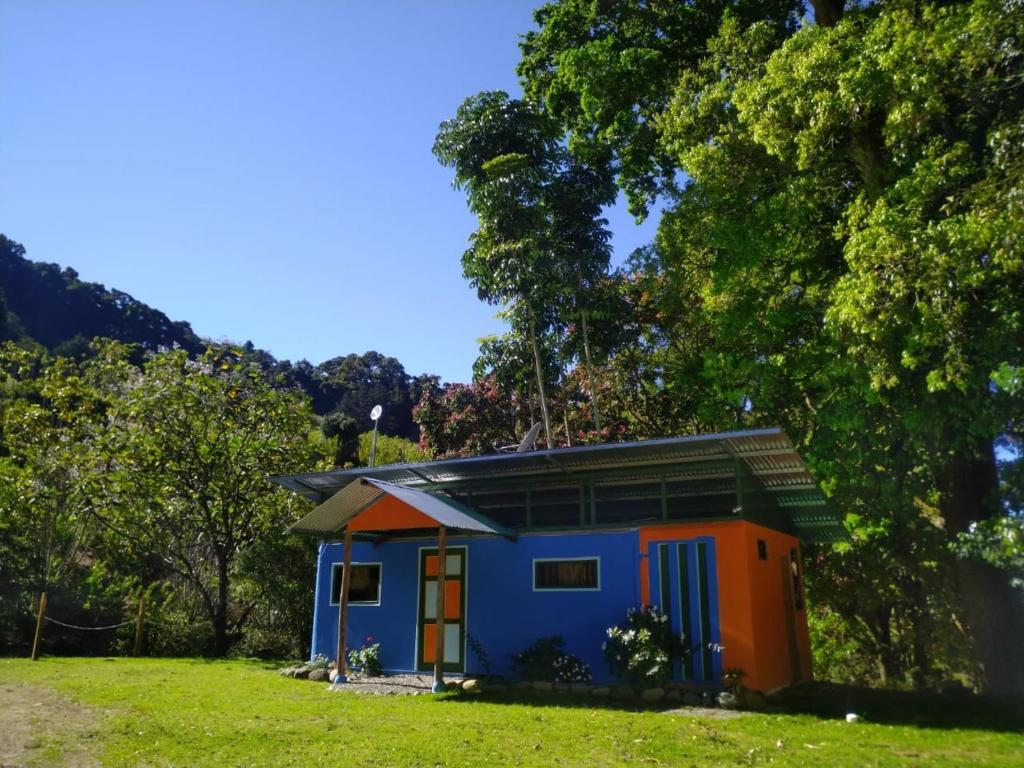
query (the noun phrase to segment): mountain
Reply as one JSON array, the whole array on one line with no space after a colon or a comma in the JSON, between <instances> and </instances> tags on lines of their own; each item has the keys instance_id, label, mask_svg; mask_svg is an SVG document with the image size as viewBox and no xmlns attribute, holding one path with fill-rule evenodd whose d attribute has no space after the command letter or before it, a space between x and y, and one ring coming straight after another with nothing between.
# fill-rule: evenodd
<instances>
[{"instance_id":1,"label":"mountain","mask_svg":"<svg viewBox=\"0 0 1024 768\"><path fill-rule=\"evenodd\" d=\"M0 320L0 338L31 338L53 352L68 353L97 335L139 345L147 350L176 344L194 354L201 352L205 345L187 322L173 322L163 313L148 306L124 292L107 288L101 284L81 281L75 270L50 263L38 263L25 259L25 248L0 233L0 302L6 305L6 317Z\"/></svg>"},{"instance_id":2,"label":"mountain","mask_svg":"<svg viewBox=\"0 0 1024 768\"><path fill-rule=\"evenodd\" d=\"M86 355L89 341L96 336L112 338L148 350L177 345L196 355L215 342L199 337L187 322L170 320L165 314L123 292L95 283L82 281L75 270L55 264L29 261L24 247L0 233L0 341L36 342L54 353L69 356ZM374 404L381 404L385 410L379 425L381 433L418 440L419 430L411 415L425 390L439 387L439 376L428 374L410 376L398 360L373 351L336 357L315 366L304 359L297 362L281 361L248 341L239 346L244 359L255 364L286 386L300 388L311 397L315 413L324 417L324 432L341 436L350 446L358 434L373 427L368 414Z\"/></svg>"}]
</instances>

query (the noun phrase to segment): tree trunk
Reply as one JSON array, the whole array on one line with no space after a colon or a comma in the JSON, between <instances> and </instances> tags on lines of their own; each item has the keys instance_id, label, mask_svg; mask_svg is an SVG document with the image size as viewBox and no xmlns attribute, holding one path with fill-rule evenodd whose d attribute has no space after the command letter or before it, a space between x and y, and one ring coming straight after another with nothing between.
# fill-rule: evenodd
<instances>
[{"instance_id":1,"label":"tree trunk","mask_svg":"<svg viewBox=\"0 0 1024 768\"><path fill-rule=\"evenodd\" d=\"M894 646L892 634L892 610L890 606L883 604L871 618L870 616L873 636L877 646L876 659L879 675L879 684L884 687L890 684L894 678L899 676L901 666L898 655Z\"/></svg>"},{"instance_id":2,"label":"tree trunk","mask_svg":"<svg viewBox=\"0 0 1024 768\"><path fill-rule=\"evenodd\" d=\"M601 432L601 423L598 404L597 389L593 371L589 341L588 325L585 310L580 309L583 338L585 361L586 367L595 427L596 431Z\"/></svg>"},{"instance_id":3,"label":"tree trunk","mask_svg":"<svg viewBox=\"0 0 1024 768\"><path fill-rule=\"evenodd\" d=\"M530 328L530 338L534 360L542 418L547 449L551 449L555 447L553 443L547 402L543 379L542 366L536 331L536 324L531 311L529 322Z\"/></svg>"},{"instance_id":4,"label":"tree trunk","mask_svg":"<svg viewBox=\"0 0 1024 768\"><path fill-rule=\"evenodd\" d=\"M1024 695L1024 665L1020 660L1021 638L1024 634L1024 599L1011 585L1005 572L977 558L962 558L957 560L955 571L956 586L973 647L972 654L981 686L985 692L1001 695ZM997 490L998 486L994 452L991 442L984 441L975 455L956 454L951 458L945 479L946 501L943 508L947 532L952 537L967 530L972 522L983 520L1003 513L999 506Z\"/></svg>"},{"instance_id":5,"label":"tree trunk","mask_svg":"<svg viewBox=\"0 0 1024 768\"><path fill-rule=\"evenodd\" d=\"M816 24L823 27L828 27L835 26L843 16L845 2L842 0L811 0L815 15Z\"/></svg>"},{"instance_id":6,"label":"tree trunk","mask_svg":"<svg viewBox=\"0 0 1024 768\"><path fill-rule=\"evenodd\" d=\"M228 608L229 596L228 563L224 558L218 556L217 561L218 576L217 597L213 618L214 640L213 655L218 658L225 656L230 648L230 639L228 631Z\"/></svg>"}]
</instances>

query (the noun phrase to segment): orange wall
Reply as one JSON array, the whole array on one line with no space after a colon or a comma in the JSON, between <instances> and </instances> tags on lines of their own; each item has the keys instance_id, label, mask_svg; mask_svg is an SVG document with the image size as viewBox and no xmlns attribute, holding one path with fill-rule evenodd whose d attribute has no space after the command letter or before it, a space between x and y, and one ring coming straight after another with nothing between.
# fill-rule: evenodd
<instances>
[{"instance_id":1,"label":"orange wall","mask_svg":"<svg viewBox=\"0 0 1024 768\"><path fill-rule=\"evenodd\" d=\"M352 532L365 531L383 531L424 528L438 528L438 523L433 519L402 501L388 494L384 494L378 500L373 503L349 522L347 528Z\"/></svg>"},{"instance_id":2,"label":"orange wall","mask_svg":"<svg viewBox=\"0 0 1024 768\"><path fill-rule=\"evenodd\" d=\"M786 597L780 557L799 545L797 538L741 520L720 522L654 526L640 528L641 566L640 581L642 602L650 603L648 557L650 542L707 536L715 539L723 668L741 668L747 673L743 683L752 690L769 690L802 679L810 679L810 658L806 616L801 610L794 613L795 625L791 631L787 625ZM795 632L799 670L794 675L790 649L790 632ZM758 560L757 539L766 540L769 560Z\"/></svg>"}]
</instances>

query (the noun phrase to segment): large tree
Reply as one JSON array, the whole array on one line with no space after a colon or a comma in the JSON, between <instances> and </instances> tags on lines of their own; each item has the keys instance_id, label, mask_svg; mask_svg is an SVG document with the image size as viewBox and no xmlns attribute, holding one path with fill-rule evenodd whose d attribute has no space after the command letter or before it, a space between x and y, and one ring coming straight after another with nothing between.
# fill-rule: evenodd
<instances>
[{"instance_id":1,"label":"large tree","mask_svg":"<svg viewBox=\"0 0 1024 768\"><path fill-rule=\"evenodd\" d=\"M106 452L119 458L103 520L123 537L125 545L158 555L167 568L199 595L213 631L213 655L224 655L237 640L259 598L259 591L232 589L240 559L248 553L258 563L257 551L265 538L277 538L296 513L294 496L268 482L270 474L307 470L317 462L309 436L316 427L312 412L302 395L273 388L256 370L241 365L231 350L212 350L196 362L180 350L153 355L112 412Z\"/></svg>"},{"instance_id":2,"label":"large tree","mask_svg":"<svg viewBox=\"0 0 1024 768\"><path fill-rule=\"evenodd\" d=\"M815 3L819 24L795 25L795 4L748 3L693 6L634 2L588 3L565 0L538 11L541 29L524 39L525 86L573 133L569 145L591 157L597 149L610 150L622 184L640 211L660 191L667 200L651 265L664 307L686 306L667 335L692 341L667 350L664 386L698 397L693 410L709 425L781 423L799 440L812 467L847 516L853 539L824 561L818 597L839 607L871 637L885 675L904 674L925 683L938 657L933 638L953 631L946 582L958 588L957 612L973 643L976 670L990 690L1022 690L1024 680L1012 646L1023 630L1021 601L1002 572L975 556L952 560L948 549L960 533L1006 514L997 480L995 442L1019 423L1020 391L1004 385L1024 363L1022 232L1022 50L1024 16L1014 5L993 0L948 4L886 2L844 12L841 3Z\"/></svg>"},{"instance_id":3,"label":"large tree","mask_svg":"<svg viewBox=\"0 0 1024 768\"><path fill-rule=\"evenodd\" d=\"M555 445L548 395L552 382L545 369L550 358L564 358L570 346L555 350L542 344L543 339L578 334L582 359L591 375L591 398L594 394L590 326L598 283L607 275L610 256L609 235L601 210L614 200L614 189L607 162L592 163L572 157L558 140L558 129L549 117L532 104L495 90L470 97L460 106L454 118L441 124L433 149L439 161L455 170L454 186L466 190L469 206L480 223L462 260L464 273L486 302L506 306L504 314L512 326L512 336L524 339L531 350L546 444Z\"/></svg>"}]
</instances>

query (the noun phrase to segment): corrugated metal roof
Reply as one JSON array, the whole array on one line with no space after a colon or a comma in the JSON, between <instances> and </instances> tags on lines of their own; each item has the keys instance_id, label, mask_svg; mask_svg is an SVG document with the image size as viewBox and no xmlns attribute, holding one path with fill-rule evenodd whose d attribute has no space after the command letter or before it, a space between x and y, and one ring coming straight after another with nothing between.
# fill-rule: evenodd
<instances>
[{"instance_id":1,"label":"corrugated metal roof","mask_svg":"<svg viewBox=\"0 0 1024 768\"><path fill-rule=\"evenodd\" d=\"M588 481L615 482L661 481L693 484L694 495L715 480L729 481L740 470L759 490L772 495L773 505L786 511L793 525L805 540L829 540L843 534L837 516L828 508L824 496L789 439L779 428L773 428L586 446L519 453L498 454L369 468L365 467L274 477L275 482L320 502L359 478L372 478L407 488L450 491L493 484L504 486L527 484L534 488L551 487L569 482Z\"/></svg>"},{"instance_id":2,"label":"corrugated metal roof","mask_svg":"<svg viewBox=\"0 0 1024 768\"><path fill-rule=\"evenodd\" d=\"M728 471L735 459L743 460L753 476L760 478L783 474L791 477L776 479L775 484L813 485L813 481L788 438L779 428L555 449L523 453L496 454L417 463L335 470L326 472L272 477L275 482L312 498L334 493L353 479L368 476L409 487L442 486L495 477L534 479L554 478L620 471L634 479L669 477L675 479L705 477L716 468Z\"/></svg>"},{"instance_id":3,"label":"corrugated metal roof","mask_svg":"<svg viewBox=\"0 0 1024 768\"><path fill-rule=\"evenodd\" d=\"M327 535L336 533L385 494L393 496L446 527L459 530L510 536L511 532L468 507L442 495L397 485L372 478L361 478L353 480L309 513L290 528L291 532L308 534Z\"/></svg>"}]
</instances>

